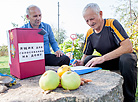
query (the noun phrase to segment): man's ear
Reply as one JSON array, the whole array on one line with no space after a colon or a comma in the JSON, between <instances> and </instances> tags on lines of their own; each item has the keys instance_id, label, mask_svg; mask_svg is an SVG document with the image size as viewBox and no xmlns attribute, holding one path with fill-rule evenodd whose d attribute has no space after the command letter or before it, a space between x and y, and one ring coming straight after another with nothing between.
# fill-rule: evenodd
<instances>
[{"instance_id":1,"label":"man's ear","mask_svg":"<svg viewBox=\"0 0 138 102\"><path fill-rule=\"evenodd\" d=\"M101 17L103 16L103 12L101 10L99 13Z\"/></svg>"},{"instance_id":2,"label":"man's ear","mask_svg":"<svg viewBox=\"0 0 138 102\"><path fill-rule=\"evenodd\" d=\"M29 19L29 15L26 15L26 18Z\"/></svg>"}]
</instances>

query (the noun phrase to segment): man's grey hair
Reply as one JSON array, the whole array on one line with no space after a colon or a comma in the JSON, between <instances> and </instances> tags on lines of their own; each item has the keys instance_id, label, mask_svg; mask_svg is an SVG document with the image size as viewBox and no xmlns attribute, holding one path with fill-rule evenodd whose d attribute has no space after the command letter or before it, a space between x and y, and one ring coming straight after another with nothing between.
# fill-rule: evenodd
<instances>
[{"instance_id":1,"label":"man's grey hair","mask_svg":"<svg viewBox=\"0 0 138 102\"><path fill-rule=\"evenodd\" d=\"M41 9L35 5L31 5L29 6L28 6L26 10L26 14L29 15L29 10L31 7L35 7L39 9Z\"/></svg>"},{"instance_id":2,"label":"man's grey hair","mask_svg":"<svg viewBox=\"0 0 138 102\"><path fill-rule=\"evenodd\" d=\"M87 4L83 10L82 14L84 15L87 9L90 8L96 12L98 15L100 11L101 11L99 6L95 3L90 3L88 4Z\"/></svg>"}]
</instances>

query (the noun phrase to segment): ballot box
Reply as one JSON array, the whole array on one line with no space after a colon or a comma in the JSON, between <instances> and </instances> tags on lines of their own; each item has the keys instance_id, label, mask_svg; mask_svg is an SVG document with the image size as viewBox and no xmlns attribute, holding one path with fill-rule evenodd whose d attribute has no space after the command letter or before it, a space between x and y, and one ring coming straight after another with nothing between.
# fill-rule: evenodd
<instances>
[{"instance_id":1,"label":"ballot box","mask_svg":"<svg viewBox=\"0 0 138 102\"><path fill-rule=\"evenodd\" d=\"M15 28L7 31L9 32L7 33L8 37L7 36L8 40L9 60L10 70L11 75L12 75L20 79L22 79L38 75L43 74L45 71L45 66L44 51L43 34L41 34L42 30L42 29L23 28L22 28Z\"/></svg>"}]
</instances>

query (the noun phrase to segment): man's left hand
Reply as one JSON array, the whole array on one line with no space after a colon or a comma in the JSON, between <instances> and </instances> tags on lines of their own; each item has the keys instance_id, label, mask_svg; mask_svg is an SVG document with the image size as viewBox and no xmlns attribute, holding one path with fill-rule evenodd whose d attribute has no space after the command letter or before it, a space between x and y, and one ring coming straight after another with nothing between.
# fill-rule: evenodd
<instances>
[{"instance_id":1,"label":"man's left hand","mask_svg":"<svg viewBox=\"0 0 138 102\"><path fill-rule=\"evenodd\" d=\"M60 50L59 50L55 52L56 57L59 57L65 54Z\"/></svg>"},{"instance_id":2,"label":"man's left hand","mask_svg":"<svg viewBox=\"0 0 138 102\"><path fill-rule=\"evenodd\" d=\"M100 64L104 62L104 58L102 57L94 57L96 58L92 58L90 61L89 60L85 66L88 67L93 67L97 65L98 64Z\"/></svg>"}]
</instances>

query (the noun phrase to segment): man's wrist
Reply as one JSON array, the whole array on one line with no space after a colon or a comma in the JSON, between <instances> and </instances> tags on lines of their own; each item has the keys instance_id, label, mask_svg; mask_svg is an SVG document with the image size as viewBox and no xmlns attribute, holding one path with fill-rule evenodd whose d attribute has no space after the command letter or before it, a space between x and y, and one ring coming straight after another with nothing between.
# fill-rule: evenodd
<instances>
[{"instance_id":1,"label":"man's wrist","mask_svg":"<svg viewBox=\"0 0 138 102\"><path fill-rule=\"evenodd\" d=\"M105 59L105 55L103 56L101 56L104 63L106 60Z\"/></svg>"}]
</instances>

